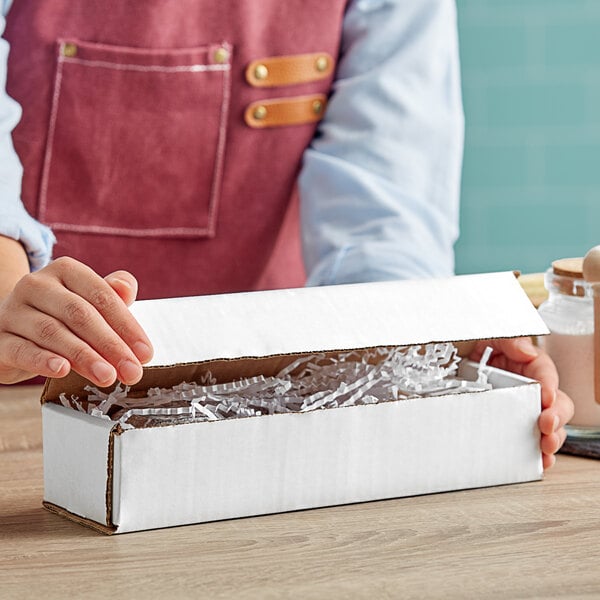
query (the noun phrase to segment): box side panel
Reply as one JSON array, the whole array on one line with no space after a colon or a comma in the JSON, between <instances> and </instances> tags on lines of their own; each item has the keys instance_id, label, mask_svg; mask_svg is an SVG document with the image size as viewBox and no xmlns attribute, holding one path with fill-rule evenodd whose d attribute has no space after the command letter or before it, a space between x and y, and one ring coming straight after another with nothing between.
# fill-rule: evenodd
<instances>
[{"instance_id":1,"label":"box side panel","mask_svg":"<svg viewBox=\"0 0 600 600\"><path fill-rule=\"evenodd\" d=\"M44 404L42 408L43 430L44 496L45 501L63 508L70 512L85 518L106 524L106 509L107 461L110 432L114 424L55 404Z\"/></svg>"},{"instance_id":2,"label":"box side panel","mask_svg":"<svg viewBox=\"0 0 600 600\"><path fill-rule=\"evenodd\" d=\"M542 471L537 422L540 401L537 383L514 388L448 397L429 398L300 414L282 415L124 432L120 437L121 469L119 531L128 531L387 498L540 479Z\"/></svg>"}]
</instances>

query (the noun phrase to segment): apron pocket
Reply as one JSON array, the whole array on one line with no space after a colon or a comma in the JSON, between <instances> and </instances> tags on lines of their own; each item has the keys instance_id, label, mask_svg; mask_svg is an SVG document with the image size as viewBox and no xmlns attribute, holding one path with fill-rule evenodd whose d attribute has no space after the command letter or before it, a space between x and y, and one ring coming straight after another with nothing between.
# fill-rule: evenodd
<instances>
[{"instance_id":1,"label":"apron pocket","mask_svg":"<svg viewBox=\"0 0 600 600\"><path fill-rule=\"evenodd\" d=\"M60 40L58 46L58 62L39 201L39 219L58 231L145 237L214 237L215 231L224 153L230 83L230 46L224 43L188 49L154 50L119 47L72 40Z\"/></svg>"}]
</instances>

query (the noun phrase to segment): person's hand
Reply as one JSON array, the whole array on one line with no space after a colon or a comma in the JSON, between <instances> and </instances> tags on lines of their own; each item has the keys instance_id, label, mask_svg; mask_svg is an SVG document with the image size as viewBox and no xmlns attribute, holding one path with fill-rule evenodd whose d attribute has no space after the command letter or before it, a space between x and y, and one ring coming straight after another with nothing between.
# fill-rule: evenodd
<instances>
[{"instance_id":1,"label":"person's hand","mask_svg":"<svg viewBox=\"0 0 600 600\"><path fill-rule=\"evenodd\" d=\"M531 338L514 338L510 339L486 340L478 342L469 358L478 362L487 346L492 347L493 351L488 364L501 369L514 372L541 382L542 411L538 421L538 425L541 433L541 446L544 470L549 468L555 464L555 454L565 441L566 435L564 426L573 416L574 409L572 400L564 393L558 389L559 381L557 372L553 362L545 351L533 345Z\"/></svg>"},{"instance_id":2,"label":"person's hand","mask_svg":"<svg viewBox=\"0 0 600 600\"><path fill-rule=\"evenodd\" d=\"M37 375L49 377L64 377L72 369L101 388L112 384L118 379L129 386L139 381L142 375L142 364L150 360L153 352L149 339L127 308L135 299L137 292L137 280L126 271L117 271L103 279L88 267L73 259L59 258L42 270L23 276L11 292L0 304L0 383L15 383Z\"/></svg>"}]
</instances>

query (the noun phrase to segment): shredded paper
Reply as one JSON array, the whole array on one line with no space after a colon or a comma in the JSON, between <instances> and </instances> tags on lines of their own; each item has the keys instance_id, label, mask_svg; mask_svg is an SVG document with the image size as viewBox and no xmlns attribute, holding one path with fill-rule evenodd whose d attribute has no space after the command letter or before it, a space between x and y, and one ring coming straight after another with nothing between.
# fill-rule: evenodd
<instances>
[{"instance_id":1,"label":"shredded paper","mask_svg":"<svg viewBox=\"0 0 600 600\"><path fill-rule=\"evenodd\" d=\"M301 357L272 377L258 376L225 383L217 383L210 372L205 373L201 381L196 383L184 382L171 388L150 388L144 398L128 396L129 387L119 384L108 394L90 386L84 388L89 394L86 399L61 394L60 400L63 405L118 424L125 429L258 416L279 413L302 412L421 397L487 390L492 388L487 381L487 362L492 350L484 352L475 382L457 378L456 374L460 360L455 347L450 342L424 345L354 351L331 356L320 354Z\"/></svg>"}]
</instances>

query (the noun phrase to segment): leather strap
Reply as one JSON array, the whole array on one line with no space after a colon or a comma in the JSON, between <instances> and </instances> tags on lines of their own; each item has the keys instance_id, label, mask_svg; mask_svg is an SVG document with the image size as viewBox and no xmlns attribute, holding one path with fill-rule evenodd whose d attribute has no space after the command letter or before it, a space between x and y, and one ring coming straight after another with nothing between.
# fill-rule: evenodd
<instances>
[{"instance_id":1,"label":"leather strap","mask_svg":"<svg viewBox=\"0 0 600 600\"><path fill-rule=\"evenodd\" d=\"M322 119L327 103L327 97L323 94L312 94L312 95L284 98L267 99L252 103L245 109L245 123L254 128L262 128L297 125L316 122Z\"/></svg>"},{"instance_id":2,"label":"leather strap","mask_svg":"<svg viewBox=\"0 0 600 600\"><path fill-rule=\"evenodd\" d=\"M335 62L331 55L325 52L316 53L269 57L253 60L247 67L245 73L247 82L254 87L271 87L286 86L322 80L330 76L335 66Z\"/></svg>"}]
</instances>

